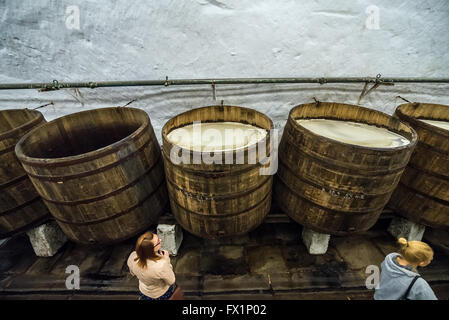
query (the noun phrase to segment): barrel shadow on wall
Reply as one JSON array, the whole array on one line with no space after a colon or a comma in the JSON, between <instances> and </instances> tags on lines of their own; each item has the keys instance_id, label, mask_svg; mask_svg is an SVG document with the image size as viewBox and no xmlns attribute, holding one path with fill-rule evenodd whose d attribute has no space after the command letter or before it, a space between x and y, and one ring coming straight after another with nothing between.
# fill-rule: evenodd
<instances>
[{"instance_id":1,"label":"barrel shadow on wall","mask_svg":"<svg viewBox=\"0 0 449 320\"><path fill-rule=\"evenodd\" d=\"M140 109L119 107L89 110L59 118L31 131L19 141L16 147L16 153L28 175L56 221L67 236L75 242L86 244L109 244L119 242L134 236L156 223L168 201L161 152L148 115Z\"/></svg>"},{"instance_id":2,"label":"barrel shadow on wall","mask_svg":"<svg viewBox=\"0 0 449 320\"><path fill-rule=\"evenodd\" d=\"M316 232L334 235L345 235L367 230L375 224L397 185L417 142L417 134L410 126L384 113L363 107L338 103L318 102L296 106L290 112L278 150L279 166L274 185L274 198L281 209L298 223ZM409 143L403 146L388 148L376 148L345 143L316 134L297 123L297 119L327 119L348 121L362 123L387 129L408 139Z\"/></svg>"}]
</instances>

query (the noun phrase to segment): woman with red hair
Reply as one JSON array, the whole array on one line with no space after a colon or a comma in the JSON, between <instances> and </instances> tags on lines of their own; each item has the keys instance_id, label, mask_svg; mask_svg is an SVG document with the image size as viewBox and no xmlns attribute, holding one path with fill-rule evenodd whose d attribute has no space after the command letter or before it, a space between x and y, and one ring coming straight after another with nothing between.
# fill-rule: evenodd
<instances>
[{"instance_id":1,"label":"woman with red hair","mask_svg":"<svg viewBox=\"0 0 449 320\"><path fill-rule=\"evenodd\" d=\"M158 236L149 231L138 238L135 250L129 256L127 263L131 274L139 279L140 300L169 300L176 288L175 277L168 252L161 249L161 242Z\"/></svg>"}]
</instances>

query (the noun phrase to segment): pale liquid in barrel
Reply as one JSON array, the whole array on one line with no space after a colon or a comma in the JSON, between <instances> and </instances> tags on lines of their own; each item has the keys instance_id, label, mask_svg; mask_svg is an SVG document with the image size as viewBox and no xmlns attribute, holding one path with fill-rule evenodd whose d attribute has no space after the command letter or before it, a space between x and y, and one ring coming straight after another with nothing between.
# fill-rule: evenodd
<instances>
[{"instance_id":1,"label":"pale liquid in barrel","mask_svg":"<svg viewBox=\"0 0 449 320\"><path fill-rule=\"evenodd\" d=\"M439 127L440 128L447 130L449 130L449 121L432 120L428 119L418 119L428 124Z\"/></svg>"},{"instance_id":2,"label":"pale liquid in barrel","mask_svg":"<svg viewBox=\"0 0 449 320\"><path fill-rule=\"evenodd\" d=\"M346 143L361 146L379 148L391 148L409 144L411 142L406 138L387 129L367 124L348 121L325 119L297 119L297 123L316 134L335 140Z\"/></svg>"},{"instance_id":3,"label":"pale liquid in barrel","mask_svg":"<svg viewBox=\"0 0 449 320\"><path fill-rule=\"evenodd\" d=\"M256 143L267 135L267 130L254 126L237 122L211 122L205 123L192 124L172 130L167 136L168 140L172 143L177 145L183 148L195 151L226 151L240 149Z\"/></svg>"}]
</instances>

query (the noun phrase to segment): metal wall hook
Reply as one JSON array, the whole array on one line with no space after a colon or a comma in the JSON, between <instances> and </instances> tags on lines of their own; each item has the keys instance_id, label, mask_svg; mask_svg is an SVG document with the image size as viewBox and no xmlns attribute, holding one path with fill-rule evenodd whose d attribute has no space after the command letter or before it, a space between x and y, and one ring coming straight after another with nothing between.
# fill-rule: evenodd
<instances>
[{"instance_id":1,"label":"metal wall hook","mask_svg":"<svg viewBox=\"0 0 449 320\"><path fill-rule=\"evenodd\" d=\"M52 100L51 102L40 106L33 109L34 110L35 110L45 107L49 105L54 105L54 103Z\"/></svg>"},{"instance_id":2,"label":"metal wall hook","mask_svg":"<svg viewBox=\"0 0 449 320\"><path fill-rule=\"evenodd\" d=\"M122 106L120 106L118 107L123 108L131 104L132 103L137 101L138 100L134 99L130 101L126 104Z\"/></svg>"},{"instance_id":3,"label":"metal wall hook","mask_svg":"<svg viewBox=\"0 0 449 320\"><path fill-rule=\"evenodd\" d=\"M325 78L319 78L318 82L322 85L323 84L327 83L327 79Z\"/></svg>"},{"instance_id":4,"label":"metal wall hook","mask_svg":"<svg viewBox=\"0 0 449 320\"><path fill-rule=\"evenodd\" d=\"M57 80L53 80L53 89L56 90L60 89L61 86L60 85L58 81Z\"/></svg>"},{"instance_id":5,"label":"metal wall hook","mask_svg":"<svg viewBox=\"0 0 449 320\"><path fill-rule=\"evenodd\" d=\"M212 87L213 100L216 101L216 88L215 81L212 81L211 87Z\"/></svg>"},{"instance_id":6,"label":"metal wall hook","mask_svg":"<svg viewBox=\"0 0 449 320\"><path fill-rule=\"evenodd\" d=\"M96 82L89 82L88 85L89 88L93 89L97 87L98 86Z\"/></svg>"},{"instance_id":7,"label":"metal wall hook","mask_svg":"<svg viewBox=\"0 0 449 320\"><path fill-rule=\"evenodd\" d=\"M415 108L416 108L421 104L418 102L412 102L398 95L398 96L395 97L394 105L395 104L396 106L396 102L397 98L399 98L406 102L410 104Z\"/></svg>"},{"instance_id":8,"label":"metal wall hook","mask_svg":"<svg viewBox=\"0 0 449 320\"><path fill-rule=\"evenodd\" d=\"M165 81L164 86L169 86L170 84L168 78L168 77L167 75Z\"/></svg>"},{"instance_id":9,"label":"metal wall hook","mask_svg":"<svg viewBox=\"0 0 449 320\"><path fill-rule=\"evenodd\" d=\"M48 85L38 90L40 92L51 91L58 90L64 86L60 84L59 83L57 80L53 80L51 86L48 86Z\"/></svg>"},{"instance_id":10,"label":"metal wall hook","mask_svg":"<svg viewBox=\"0 0 449 320\"><path fill-rule=\"evenodd\" d=\"M315 101L316 107L319 107L321 102L320 101L315 98L317 97L313 97L311 98Z\"/></svg>"},{"instance_id":11,"label":"metal wall hook","mask_svg":"<svg viewBox=\"0 0 449 320\"><path fill-rule=\"evenodd\" d=\"M368 95L377 88L381 85L390 85L390 86L394 85L394 82L386 82L382 79L381 74L377 74L372 87L368 89L368 86L370 81L365 81L365 83L361 93L358 99L357 105L360 105L361 100Z\"/></svg>"},{"instance_id":12,"label":"metal wall hook","mask_svg":"<svg viewBox=\"0 0 449 320\"><path fill-rule=\"evenodd\" d=\"M381 74L380 73L376 75L376 79L375 82L378 83L382 83L383 81L382 77L381 79Z\"/></svg>"},{"instance_id":13,"label":"metal wall hook","mask_svg":"<svg viewBox=\"0 0 449 320\"><path fill-rule=\"evenodd\" d=\"M399 98L408 103L412 103L412 102L398 95L397 97L396 95L396 99Z\"/></svg>"},{"instance_id":14,"label":"metal wall hook","mask_svg":"<svg viewBox=\"0 0 449 320\"><path fill-rule=\"evenodd\" d=\"M357 105L358 104L359 106L361 99L362 101L362 98L366 95L366 91L368 86L368 83L370 82L366 81L363 88L361 93L358 99Z\"/></svg>"}]
</instances>

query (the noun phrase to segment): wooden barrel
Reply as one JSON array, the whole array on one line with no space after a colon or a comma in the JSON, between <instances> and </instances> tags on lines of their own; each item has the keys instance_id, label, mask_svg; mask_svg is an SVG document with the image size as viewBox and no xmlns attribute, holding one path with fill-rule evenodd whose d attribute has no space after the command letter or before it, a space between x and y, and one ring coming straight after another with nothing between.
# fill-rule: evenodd
<instances>
[{"instance_id":1,"label":"wooden barrel","mask_svg":"<svg viewBox=\"0 0 449 320\"><path fill-rule=\"evenodd\" d=\"M46 122L42 114L38 111L25 109L17 109L15 110L6 110L0 111L0 238L5 238L26 231L31 228L40 224L51 218L47 208L42 201L30 180L27 176L15 154L14 150L17 142L29 131L36 127L41 125Z\"/></svg>"},{"instance_id":2,"label":"wooden barrel","mask_svg":"<svg viewBox=\"0 0 449 320\"><path fill-rule=\"evenodd\" d=\"M366 230L374 225L399 181L404 169L408 162L417 140L417 134L411 127L392 117L381 112L362 107L338 103L317 102L296 106L290 112L279 147L279 166L274 185L274 198L281 209L297 222L308 228L317 232L335 235L345 235ZM296 119L313 119L315 118L340 120L363 123L388 129L408 139L410 144L389 148L375 148L344 143L316 134L297 123Z\"/></svg>"},{"instance_id":3,"label":"wooden barrel","mask_svg":"<svg viewBox=\"0 0 449 320\"><path fill-rule=\"evenodd\" d=\"M420 103L407 103L397 107L394 115L414 128L418 134L419 140L417 146L390 202L396 212L410 220L431 227L445 229L449 228L449 131L426 123L418 119L426 119L449 122L449 106L444 105Z\"/></svg>"},{"instance_id":4,"label":"wooden barrel","mask_svg":"<svg viewBox=\"0 0 449 320\"><path fill-rule=\"evenodd\" d=\"M16 153L24 168L58 224L70 239L76 242L88 244L106 244L118 242L131 237L145 230L152 224L156 223L164 207L168 202L160 147L156 138L148 115L140 109L118 107L91 110L73 114L59 118L33 130L19 141L16 147Z\"/></svg>"},{"instance_id":5,"label":"wooden barrel","mask_svg":"<svg viewBox=\"0 0 449 320\"><path fill-rule=\"evenodd\" d=\"M172 149L176 146L168 140L167 135L173 130L191 124L195 121L208 122L238 122L255 126L267 130L267 135L260 142L265 145L267 151L264 155L269 156L270 144L270 131L273 127L272 121L265 115L252 109L234 106L210 106L191 110L176 116L167 122L162 129L164 163L171 207L173 214L180 225L186 230L199 237L210 239L244 234L260 225L268 212L271 204L272 176L261 174L260 169L269 166L267 162L262 164L262 157L257 154L255 161L250 161L254 145L246 146L240 154L244 157L243 161L237 161L237 154L236 150L221 151L221 163L194 163L194 156L201 160L202 154L209 154L182 148ZM178 150L177 154L188 154L188 160L183 162L171 160L170 152L174 150ZM231 164L227 164L226 159L232 159Z\"/></svg>"}]
</instances>

